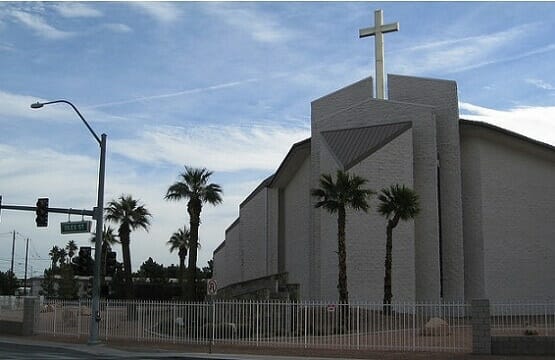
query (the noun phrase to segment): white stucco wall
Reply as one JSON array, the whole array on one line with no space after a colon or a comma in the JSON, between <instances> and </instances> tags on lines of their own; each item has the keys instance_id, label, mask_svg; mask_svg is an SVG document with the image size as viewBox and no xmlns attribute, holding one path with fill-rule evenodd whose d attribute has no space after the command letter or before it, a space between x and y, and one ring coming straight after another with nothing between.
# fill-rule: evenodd
<instances>
[{"instance_id":1,"label":"white stucco wall","mask_svg":"<svg viewBox=\"0 0 555 360\"><path fill-rule=\"evenodd\" d=\"M437 145L435 114L432 106L365 98L363 87L368 86L368 82L359 82L323 98L317 100L312 103L312 133L311 148L312 174L311 187L317 187L319 177L325 168L320 164L321 154L323 150L321 131L410 121L412 125L414 169L414 188L421 198L421 214L415 222L416 242L415 250L416 256L415 270L416 278L416 301L439 301L440 282L439 277L439 244L437 177ZM318 275L324 272L324 254L319 242L321 237L321 221L319 212L313 212L312 251L314 259L312 272L313 276L313 292L316 297L325 295L321 288L327 279ZM372 89L367 89L365 94L370 94ZM340 110L333 113L334 108Z\"/></svg>"},{"instance_id":2,"label":"white stucco wall","mask_svg":"<svg viewBox=\"0 0 555 360\"><path fill-rule=\"evenodd\" d=\"M434 107L436 124L437 150L440 167L441 233L442 248L443 296L444 300L462 300L464 296L464 261L463 238L462 202L459 128L459 119L457 85L454 81L394 75L388 75L389 99L397 101L430 105Z\"/></svg>"},{"instance_id":3,"label":"white stucco wall","mask_svg":"<svg viewBox=\"0 0 555 360\"><path fill-rule=\"evenodd\" d=\"M479 148L479 155L482 214L481 224L483 243L485 295L491 301L517 300L542 301L555 299L555 217L555 152L513 137L483 128L474 128L463 132L463 136L473 137L473 146ZM464 154L463 173L472 158Z\"/></svg>"},{"instance_id":4,"label":"white stucco wall","mask_svg":"<svg viewBox=\"0 0 555 360\"><path fill-rule=\"evenodd\" d=\"M229 284L233 280L229 277L229 273L227 270L227 265L226 261L227 261L225 253L225 243L223 247L222 245L213 255L214 266L213 271L213 277L217 282L219 288L223 287Z\"/></svg>"},{"instance_id":5,"label":"white stucco wall","mask_svg":"<svg viewBox=\"0 0 555 360\"><path fill-rule=\"evenodd\" d=\"M375 196L370 201L371 207L368 213L348 211L346 230L348 288L350 301L381 302L383 298L383 286L384 272L386 219L376 212L378 202ZM367 188L377 191L392 184L399 183L413 188L412 131L409 129L379 150L348 171L368 179ZM393 244L393 258L392 281L393 301L415 301L415 271L414 240L415 236L414 221L404 223L400 223L394 231ZM322 298L329 300L338 300L337 284L338 268L337 245L337 214L333 215L324 210L315 210L320 212L321 219L322 279ZM326 147L321 152L321 172L335 174L337 165Z\"/></svg>"},{"instance_id":6,"label":"white stucco wall","mask_svg":"<svg viewBox=\"0 0 555 360\"><path fill-rule=\"evenodd\" d=\"M239 231L242 244L243 266L243 281L254 279L267 275L266 273L268 260L267 245L267 188L263 188L250 199L242 204L240 208L240 218Z\"/></svg>"},{"instance_id":7,"label":"white stucco wall","mask_svg":"<svg viewBox=\"0 0 555 360\"><path fill-rule=\"evenodd\" d=\"M310 232L310 159L307 158L291 180L282 191L282 205L284 208L281 213L284 218L282 224L284 247L284 261L285 271L288 272L288 282L292 284L299 284L299 299L310 299L309 288L309 265L308 256L309 252Z\"/></svg>"},{"instance_id":8,"label":"white stucco wall","mask_svg":"<svg viewBox=\"0 0 555 360\"><path fill-rule=\"evenodd\" d=\"M243 257L242 244L239 231L240 223L238 223L226 231L225 260L226 265L225 270L227 273L227 284L239 282L243 281Z\"/></svg>"}]
</instances>

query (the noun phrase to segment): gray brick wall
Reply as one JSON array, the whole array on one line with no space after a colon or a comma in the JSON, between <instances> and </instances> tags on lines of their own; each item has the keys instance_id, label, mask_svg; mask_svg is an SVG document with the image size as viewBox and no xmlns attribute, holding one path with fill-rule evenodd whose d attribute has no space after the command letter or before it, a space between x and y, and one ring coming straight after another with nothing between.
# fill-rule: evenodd
<instances>
[{"instance_id":1,"label":"gray brick wall","mask_svg":"<svg viewBox=\"0 0 555 360\"><path fill-rule=\"evenodd\" d=\"M318 186L318 180L323 168L320 163L323 149L320 131L366 126L408 121L412 122L414 165L414 187L421 199L422 211L415 223L416 243L415 247L416 261L415 265L416 281L416 301L435 301L439 299L439 267L438 244L439 239L438 218L436 139L436 125L432 106L405 103L372 99L361 100L357 103L354 101L360 99L361 83L356 83L353 88L348 87L340 91L353 93L353 99L347 107L337 102L342 99L349 98L348 94L341 96L336 92L334 96L317 100L328 104L318 104L318 109L324 108L329 109L336 107L344 110L330 114L314 110L317 104L313 103L311 153L312 169L312 187ZM325 255L320 247L321 231L322 225L319 211L314 211L313 216L313 239L314 274L320 274L325 270L321 261L325 261ZM316 278L314 292L317 297L325 294L321 290L321 279Z\"/></svg>"},{"instance_id":2,"label":"gray brick wall","mask_svg":"<svg viewBox=\"0 0 555 360\"><path fill-rule=\"evenodd\" d=\"M434 111L436 123L437 151L439 155L440 170L442 247L443 283L443 297L447 300L459 300L464 298L464 263L461 177L459 131L459 118L457 88L456 82L445 80L431 79L394 75L388 75L389 100L391 100L430 105L434 107Z\"/></svg>"},{"instance_id":3,"label":"gray brick wall","mask_svg":"<svg viewBox=\"0 0 555 360\"><path fill-rule=\"evenodd\" d=\"M483 240L483 274L485 286L485 296L492 301L543 301L555 299L555 287L546 284L555 284L555 273L553 269L555 229L553 218L555 211L555 152L498 133L488 129L474 127L463 129L464 140L471 139L474 152L479 151L479 173L471 173L480 180L481 198L481 225L478 229ZM464 154L463 171L467 171L468 166L475 160Z\"/></svg>"},{"instance_id":4,"label":"gray brick wall","mask_svg":"<svg viewBox=\"0 0 555 360\"><path fill-rule=\"evenodd\" d=\"M350 301L360 301L381 302L383 298L383 290L386 220L376 212L377 200L374 196L370 201L371 207L368 213L348 211L347 216L346 242L347 248L347 268L349 297ZM366 187L376 191L395 183L404 184L412 188L413 182L412 131L409 129L369 157L353 167L350 171L369 180ZM393 261L393 293L395 301L415 301L415 291L414 222L401 222L394 232ZM337 286L338 261L337 254L337 214L330 214L324 210L314 209L321 212L321 221L322 274L322 298L328 300L337 300L338 295ZM338 165L326 148L321 151L321 167L323 172L334 174Z\"/></svg>"},{"instance_id":5,"label":"gray brick wall","mask_svg":"<svg viewBox=\"0 0 555 360\"><path fill-rule=\"evenodd\" d=\"M260 191L240 208L240 215L239 234L242 245L242 262L243 281L262 277L266 275L268 255L267 250L267 195L268 189L265 188Z\"/></svg>"},{"instance_id":6,"label":"gray brick wall","mask_svg":"<svg viewBox=\"0 0 555 360\"><path fill-rule=\"evenodd\" d=\"M309 252L310 232L310 190L309 186L310 182L310 160L308 157L283 191L283 202L284 210L282 213L284 217L283 225L284 239L285 244L284 249L284 260L285 270L289 275L288 279L289 283L298 283L300 286L299 299L310 299L309 288L309 264L307 260L307 256Z\"/></svg>"}]
</instances>

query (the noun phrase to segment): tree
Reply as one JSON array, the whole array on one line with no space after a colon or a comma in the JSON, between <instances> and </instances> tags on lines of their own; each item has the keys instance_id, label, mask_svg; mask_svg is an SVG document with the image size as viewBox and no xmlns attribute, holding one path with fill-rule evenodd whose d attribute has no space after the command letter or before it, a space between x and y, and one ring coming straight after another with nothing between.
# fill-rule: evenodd
<instances>
[{"instance_id":1,"label":"tree","mask_svg":"<svg viewBox=\"0 0 555 360\"><path fill-rule=\"evenodd\" d=\"M57 264L60 258L60 250L58 246L53 246L51 250L49 251L49 255L51 258L52 263L51 268L53 270L55 270L57 268Z\"/></svg>"},{"instance_id":2,"label":"tree","mask_svg":"<svg viewBox=\"0 0 555 360\"><path fill-rule=\"evenodd\" d=\"M174 232L167 243L170 247L170 252L178 250L179 262L179 279L181 287L182 297L185 298L186 294L185 281L184 276L185 260L188 250L190 247L190 232L185 225L184 228Z\"/></svg>"},{"instance_id":3,"label":"tree","mask_svg":"<svg viewBox=\"0 0 555 360\"><path fill-rule=\"evenodd\" d=\"M58 294L57 293L57 289L55 276L54 271L53 269L45 269L44 271L44 275L43 280L41 286L41 290L39 293L47 298L56 298Z\"/></svg>"},{"instance_id":4,"label":"tree","mask_svg":"<svg viewBox=\"0 0 555 360\"><path fill-rule=\"evenodd\" d=\"M379 202L378 211L381 215L385 216L387 220L386 233L386 254L384 266L385 270L384 281L384 296L383 301L384 307L384 311L390 312L390 307L385 305L391 304L392 296L392 236L393 230L398 224L400 219L404 221L415 218L420 210L418 196L415 191L403 185L396 184L386 188L382 189L378 197Z\"/></svg>"},{"instance_id":5,"label":"tree","mask_svg":"<svg viewBox=\"0 0 555 360\"><path fill-rule=\"evenodd\" d=\"M0 295L14 295L18 287L18 280L16 276L9 270L4 273L4 272L0 271Z\"/></svg>"},{"instance_id":6,"label":"tree","mask_svg":"<svg viewBox=\"0 0 555 360\"><path fill-rule=\"evenodd\" d=\"M69 257L69 262L70 264L73 257L78 249L78 248L74 240L70 240L66 246L65 248L67 252L67 256Z\"/></svg>"},{"instance_id":7,"label":"tree","mask_svg":"<svg viewBox=\"0 0 555 360\"><path fill-rule=\"evenodd\" d=\"M179 174L179 180L168 188L165 198L167 200L188 200L187 209L189 215L190 227L190 244L186 283L188 288L187 295L193 301L196 297L195 284L197 276L197 253L199 241L198 232L199 234L200 218L203 204L208 203L212 205L216 205L222 203L222 190L219 184L209 183L210 178L213 173L205 168L196 168L185 166L185 171Z\"/></svg>"},{"instance_id":8,"label":"tree","mask_svg":"<svg viewBox=\"0 0 555 360\"><path fill-rule=\"evenodd\" d=\"M163 265L156 263L150 256L140 267L137 273L138 276L146 281L147 279L152 284L167 284L166 272Z\"/></svg>"},{"instance_id":9,"label":"tree","mask_svg":"<svg viewBox=\"0 0 555 360\"><path fill-rule=\"evenodd\" d=\"M75 279L73 270L71 265L63 263L60 267L60 279L58 293L59 297L63 299L72 300L78 298L78 285L76 279Z\"/></svg>"},{"instance_id":10,"label":"tree","mask_svg":"<svg viewBox=\"0 0 555 360\"><path fill-rule=\"evenodd\" d=\"M149 230L151 214L144 205L140 205L138 200L133 199L130 195L122 195L116 200L110 201L106 209L106 220L119 224L118 232L120 243L121 241L126 287L126 298L133 298L133 289L130 250L130 234L132 230L140 229Z\"/></svg>"},{"instance_id":11,"label":"tree","mask_svg":"<svg viewBox=\"0 0 555 360\"><path fill-rule=\"evenodd\" d=\"M66 263L66 259L68 255L65 249L66 248L60 248L58 254L59 255L59 259L60 267L64 264Z\"/></svg>"},{"instance_id":12,"label":"tree","mask_svg":"<svg viewBox=\"0 0 555 360\"><path fill-rule=\"evenodd\" d=\"M361 187L368 181L361 177L337 170L336 176L338 180L335 182L330 174L322 174L320 180L320 188L311 190L311 195L317 198L316 208L323 208L332 214L337 214L338 233L337 237L338 243L338 267L339 265L338 278L339 303L348 303L347 271L346 270L346 238L345 234L346 220L346 208L351 208L357 211L361 210L366 212L369 208L368 199L375 192Z\"/></svg>"}]
</instances>

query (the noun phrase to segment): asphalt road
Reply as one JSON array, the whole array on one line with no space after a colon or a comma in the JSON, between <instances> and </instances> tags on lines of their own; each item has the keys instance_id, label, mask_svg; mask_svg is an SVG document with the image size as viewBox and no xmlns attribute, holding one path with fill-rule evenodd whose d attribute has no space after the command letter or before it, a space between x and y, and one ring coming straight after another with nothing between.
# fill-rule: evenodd
<instances>
[{"instance_id":1,"label":"asphalt road","mask_svg":"<svg viewBox=\"0 0 555 360\"><path fill-rule=\"evenodd\" d=\"M45 346L29 344L20 344L0 343L0 359L7 360L23 359L28 360L32 359L49 360L54 359L58 360L89 359L142 359L146 360L155 359L160 359L205 360L208 358L204 358L171 355L157 354L147 355L149 354L126 353L120 352L113 354L105 352L98 354L71 349L66 349L59 347Z\"/></svg>"}]
</instances>

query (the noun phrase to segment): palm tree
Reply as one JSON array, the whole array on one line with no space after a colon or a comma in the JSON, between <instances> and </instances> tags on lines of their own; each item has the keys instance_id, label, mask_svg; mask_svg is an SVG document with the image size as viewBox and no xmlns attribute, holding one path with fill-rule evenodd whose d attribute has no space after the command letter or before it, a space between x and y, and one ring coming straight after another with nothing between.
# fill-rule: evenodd
<instances>
[{"instance_id":1,"label":"palm tree","mask_svg":"<svg viewBox=\"0 0 555 360\"><path fill-rule=\"evenodd\" d=\"M74 240L70 240L66 246L65 249L67 250L67 254L69 258L69 263L71 263L71 261L75 253L78 249L78 248Z\"/></svg>"},{"instance_id":2,"label":"palm tree","mask_svg":"<svg viewBox=\"0 0 555 360\"><path fill-rule=\"evenodd\" d=\"M197 252L199 241L198 235L200 223L200 216L203 204L208 203L214 205L222 203L222 190L219 184L208 183L210 178L213 173L205 168L196 168L185 166L185 171L179 174L179 180L168 188L165 198L167 200L188 200L187 209L189 215L190 227L190 244L187 274L188 297L192 300L196 298L195 291Z\"/></svg>"},{"instance_id":3,"label":"palm tree","mask_svg":"<svg viewBox=\"0 0 555 360\"><path fill-rule=\"evenodd\" d=\"M170 252L177 250L180 262L179 264L180 280L181 287L182 293L182 297L185 298L186 293L184 277L185 259L187 255L188 250L190 247L190 232L185 225L184 228L174 232L167 243L170 247Z\"/></svg>"},{"instance_id":4,"label":"palm tree","mask_svg":"<svg viewBox=\"0 0 555 360\"><path fill-rule=\"evenodd\" d=\"M392 296L392 236L393 230L398 224L399 220L405 221L413 218L420 212L418 196L415 191L403 185L396 184L386 188L382 189L378 197L379 202L378 211L381 215L385 216L387 220L386 235L386 248L384 284L384 296L383 301L384 307L384 311L390 312L390 307L386 305L391 304Z\"/></svg>"},{"instance_id":5,"label":"palm tree","mask_svg":"<svg viewBox=\"0 0 555 360\"><path fill-rule=\"evenodd\" d=\"M133 199L130 195L121 195L118 199L108 202L106 209L106 220L119 224L118 233L122 248L122 252L124 264L124 274L126 281L126 295L129 299L133 297L133 290L130 251L130 234L132 230L142 228L146 231L149 230L151 214L144 205L140 205L138 200Z\"/></svg>"},{"instance_id":6,"label":"palm tree","mask_svg":"<svg viewBox=\"0 0 555 360\"><path fill-rule=\"evenodd\" d=\"M60 258L60 248L57 246L53 246L51 250L49 252L49 256L51 257L52 263L51 269L55 269Z\"/></svg>"},{"instance_id":7,"label":"palm tree","mask_svg":"<svg viewBox=\"0 0 555 360\"><path fill-rule=\"evenodd\" d=\"M366 212L369 208L368 199L375 192L361 187L368 181L361 177L337 170L337 182L335 182L330 174L322 174L320 180L320 188L311 190L311 195L315 197L319 200L315 205L316 209L321 207L333 214L338 213L337 223L338 225L338 261L339 268L338 279L339 303L348 303L347 273L346 268L346 239L345 235L346 217L346 208L351 208L357 211L361 210Z\"/></svg>"},{"instance_id":8,"label":"palm tree","mask_svg":"<svg viewBox=\"0 0 555 360\"><path fill-rule=\"evenodd\" d=\"M60 266L66 263L66 258L68 255L65 249L66 248L60 248L59 251L59 258Z\"/></svg>"}]
</instances>

